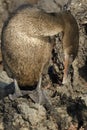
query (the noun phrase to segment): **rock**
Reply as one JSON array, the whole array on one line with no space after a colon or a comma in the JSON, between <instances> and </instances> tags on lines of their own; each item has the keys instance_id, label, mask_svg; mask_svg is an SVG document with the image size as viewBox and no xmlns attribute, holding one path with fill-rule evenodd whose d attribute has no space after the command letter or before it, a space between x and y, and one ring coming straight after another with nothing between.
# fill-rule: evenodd
<instances>
[{"instance_id":1,"label":"rock","mask_svg":"<svg viewBox=\"0 0 87 130\"><path fill-rule=\"evenodd\" d=\"M5 83L5 85L10 83L14 80L10 78L9 78L6 72L5 71L1 71L0 76L0 85L2 85L4 86ZM3 83L4 84L2 84L2 83Z\"/></svg>"},{"instance_id":2,"label":"rock","mask_svg":"<svg viewBox=\"0 0 87 130\"><path fill-rule=\"evenodd\" d=\"M19 130L29 130L29 123L24 121L21 115L16 113L15 112L14 117L12 120L13 120L12 124L14 127L15 128L19 128Z\"/></svg>"},{"instance_id":3,"label":"rock","mask_svg":"<svg viewBox=\"0 0 87 130\"><path fill-rule=\"evenodd\" d=\"M53 83L51 79L50 80L48 79L51 85L47 91L50 96L50 98L55 109L57 109L59 114L63 117L63 121L62 125L64 126L65 123L67 130L77 130L78 125L81 125L79 130L87 130L87 31L86 33L87 23L84 22L87 21L87 0L72 0L71 2L70 9L72 13L75 17L78 23L79 27L80 37L79 50L78 55L76 60L73 64L72 70L69 75L70 75L70 84L67 86L61 86L59 83L61 82L63 73L63 58L61 39L56 41L56 47L54 47L55 52L57 53L56 56L52 55L55 60L55 65L52 59L50 65L54 65L55 70L56 70L55 74L58 75L59 79L57 79L58 83ZM0 130L29 130L58 130L56 122L54 122L54 118L47 112L46 114L46 110L41 106L36 104L35 105L31 105L29 104L33 102L28 98L30 97L25 96L24 98L20 98L15 101L11 102L7 97L2 101L1 99L0 102ZM15 9L21 4L25 3L35 3L39 0L10 0L0 0L0 32L1 32L3 24L3 23L10 13ZM38 6L49 12L56 12L60 11L60 9L57 4L59 2L63 5L69 0L40 0L40 2L38 2ZM4 86L9 83L12 82L12 81L13 80L8 78L5 72L3 72L0 68L0 86ZM81 99L81 101L76 101L77 97ZM76 124L73 124L72 121L77 121ZM80 117L82 122L79 121ZM78 114L79 114L78 118L76 118ZM1 55L0 57L0 62L1 60Z\"/></svg>"},{"instance_id":4,"label":"rock","mask_svg":"<svg viewBox=\"0 0 87 130\"><path fill-rule=\"evenodd\" d=\"M37 0L17 0L19 1L15 0L13 0L9 1L11 0L6 0L5 2L8 7L8 11L11 13L21 5L26 4L35 4L39 1Z\"/></svg>"},{"instance_id":5,"label":"rock","mask_svg":"<svg viewBox=\"0 0 87 130\"><path fill-rule=\"evenodd\" d=\"M27 120L33 125L37 125L37 124L42 122L42 121L46 119L46 112L43 106L39 105L40 104L35 104L31 107L29 107L29 105L23 102L24 103L19 104L18 107L19 112L22 114L23 118Z\"/></svg>"},{"instance_id":6,"label":"rock","mask_svg":"<svg viewBox=\"0 0 87 130\"><path fill-rule=\"evenodd\" d=\"M58 130L57 124L51 120L45 123L48 123L46 124L48 129L51 130Z\"/></svg>"},{"instance_id":7,"label":"rock","mask_svg":"<svg viewBox=\"0 0 87 130\"><path fill-rule=\"evenodd\" d=\"M86 95L85 93L83 97L82 95L82 99L86 102L85 103L87 107L87 92Z\"/></svg>"},{"instance_id":8,"label":"rock","mask_svg":"<svg viewBox=\"0 0 87 130\"><path fill-rule=\"evenodd\" d=\"M4 130L4 126L2 122L0 124L0 130Z\"/></svg>"},{"instance_id":9,"label":"rock","mask_svg":"<svg viewBox=\"0 0 87 130\"><path fill-rule=\"evenodd\" d=\"M68 0L39 0L38 2L38 6L47 12L58 12L62 9L60 8L63 7L66 3L67 5Z\"/></svg>"}]
</instances>

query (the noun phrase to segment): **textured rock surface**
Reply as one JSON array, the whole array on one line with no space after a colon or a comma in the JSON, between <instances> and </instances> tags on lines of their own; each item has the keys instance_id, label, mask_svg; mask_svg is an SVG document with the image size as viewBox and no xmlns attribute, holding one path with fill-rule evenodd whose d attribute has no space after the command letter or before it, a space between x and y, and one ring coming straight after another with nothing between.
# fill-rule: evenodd
<instances>
[{"instance_id":1,"label":"textured rock surface","mask_svg":"<svg viewBox=\"0 0 87 130\"><path fill-rule=\"evenodd\" d=\"M48 70L48 74L43 75L43 88L48 82L48 89L46 90L48 94L53 106L61 117L62 119L61 123L62 127L62 130L79 130L87 130L87 0L72 0L71 5L70 3L69 7L72 13L75 17L78 23L80 36L79 49L78 55L71 68L70 69L69 77L68 78L69 82L67 86L61 86L61 83L63 75L63 53L61 41L62 36L62 34L59 34L61 37L57 36L54 37L55 44L54 48L52 52L52 59L50 63L50 66ZM25 96L14 101L10 101L8 97L6 97L2 100L0 100L0 130L53 130L58 130L58 126L56 122L55 121L55 117L50 115L49 111L46 111L44 107L37 104L34 104L31 99L27 96ZM1 32L3 24L6 19L14 9L15 9L20 5L25 3L25 4L29 3L33 4L35 3L36 4L38 0L0 0L0 32ZM41 0L38 4L40 8L42 8L48 12L58 12L60 9L57 4L58 2L63 5L69 0L62 1L54 0ZM12 79L9 79L4 71L2 73L2 65L0 64L0 88L5 86L12 82ZM0 56L0 62L1 64L1 54Z\"/></svg>"}]
</instances>

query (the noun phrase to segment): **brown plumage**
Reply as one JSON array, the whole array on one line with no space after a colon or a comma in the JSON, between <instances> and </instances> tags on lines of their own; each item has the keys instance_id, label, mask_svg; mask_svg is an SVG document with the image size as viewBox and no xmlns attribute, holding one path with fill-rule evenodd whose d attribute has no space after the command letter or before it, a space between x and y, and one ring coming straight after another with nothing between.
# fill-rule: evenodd
<instances>
[{"instance_id":1,"label":"brown plumage","mask_svg":"<svg viewBox=\"0 0 87 130\"><path fill-rule=\"evenodd\" d=\"M33 85L37 83L43 71L44 67L47 63L49 60L51 56L51 50L52 48L50 43L49 42L49 36L52 36L57 34L62 31L64 32L63 41L63 47L65 56L65 60L64 67L65 65L63 82L64 84L67 78L68 70L69 66L75 58L77 54L78 49L79 39L78 27L75 19L70 12L66 11L65 12L53 13L47 13L35 7L25 6L20 8L14 13L14 14L8 21L3 28L2 35L2 41L1 45L2 51L3 61L4 67L7 73L10 77L15 78L18 82L19 85L24 86L29 86Z\"/></svg>"}]
</instances>

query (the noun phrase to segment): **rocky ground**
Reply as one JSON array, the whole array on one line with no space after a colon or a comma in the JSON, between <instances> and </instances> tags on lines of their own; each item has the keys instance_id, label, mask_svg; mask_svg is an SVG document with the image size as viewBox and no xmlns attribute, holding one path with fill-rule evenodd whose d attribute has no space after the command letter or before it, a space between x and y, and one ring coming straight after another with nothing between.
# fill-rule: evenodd
<instances>
[{"instance_id":1,"label":"rocky ground","mask_svg":"<svg viewBox=\"0 0 87 130\"><path fill-rule=\"evenodd\" d=\"M62 86L61 83L63 75L63 53L61 41L61 37L57 36L54 37L55 45L52 52L52 58L50 62L50 65L48 69L48 73L44 74L43 77L43 84L42 82L43 88L47 85L47 89L45 90L49 96L49 99L52 103L52 107L51 109L49 105L49 109L41 105L37 104L32 101L28 95L21 98L19 98L13 101L9 100L8 96L4 95L6 97L2 99L2 92L3 94L2 88L11 83L12 79L9 78L3 70L2 63L2 59L0 54L0 109L0 130L83 130L87 130L87 0L72 0L71 5L70 3L68 9L70 9L72 13L75 17L78 23L79 27L80 38L78 55L70 69L69 77L68 78L69 82L66 86ZM3 24L6 19L12 12L15 9L20 5L26 3L37 4L38 0L18 0L20 1L14 0L0 0L0 32L1 32ZM38 4L38 6L48 12L58 12L60 9L58 5L58 0L41 0ZM67 2L67 0L63 1L63 0L59 3L63 5ZM60 128L61 125L61 129Z\"/></svg>"}]
</instances>

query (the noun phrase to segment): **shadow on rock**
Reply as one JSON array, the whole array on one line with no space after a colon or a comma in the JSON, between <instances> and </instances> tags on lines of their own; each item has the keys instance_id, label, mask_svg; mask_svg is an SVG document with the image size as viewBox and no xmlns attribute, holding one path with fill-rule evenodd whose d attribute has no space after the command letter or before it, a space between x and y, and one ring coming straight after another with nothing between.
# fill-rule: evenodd
<instances>
[{"instance_id":1,"label":"shadow on rock","mask_svg":"<svg viewBox=\"0 0 87 130\"><path fill-rule=\"evenodd\" d=\"M84 67L79 68L79 73L82 78L84 78L84 79L87 83L87 65L82 66Z\"/></svg>"},{"instance_id":2,"label":"shadow on rock","mask_svg":"<svg viewBox=\"0 0 87 130\"><path fill-rule=\"evenodd\" d=\"M0 99L2 99L10 94L13 94L15 90L15 87L13 81L12 83L7 85L6 83L2 82L0 82Z\"/></svg>"},{"instance_id":3,"label":"shadow on rock","mask_svg":"<svg viewBox=\"0 0 87 130\"><path fill-rule=\"evenodd\" d=\"M76 98L78 99L71 99L69 102L69 103L67 107L67 111L69 115L73 117L74 121L78 122L78 130L79 130L80 127L84 125L85 121L87 121L87 107L84 102L84 101L80 99L82 98Z\"/></svg>"}]
</instances>

